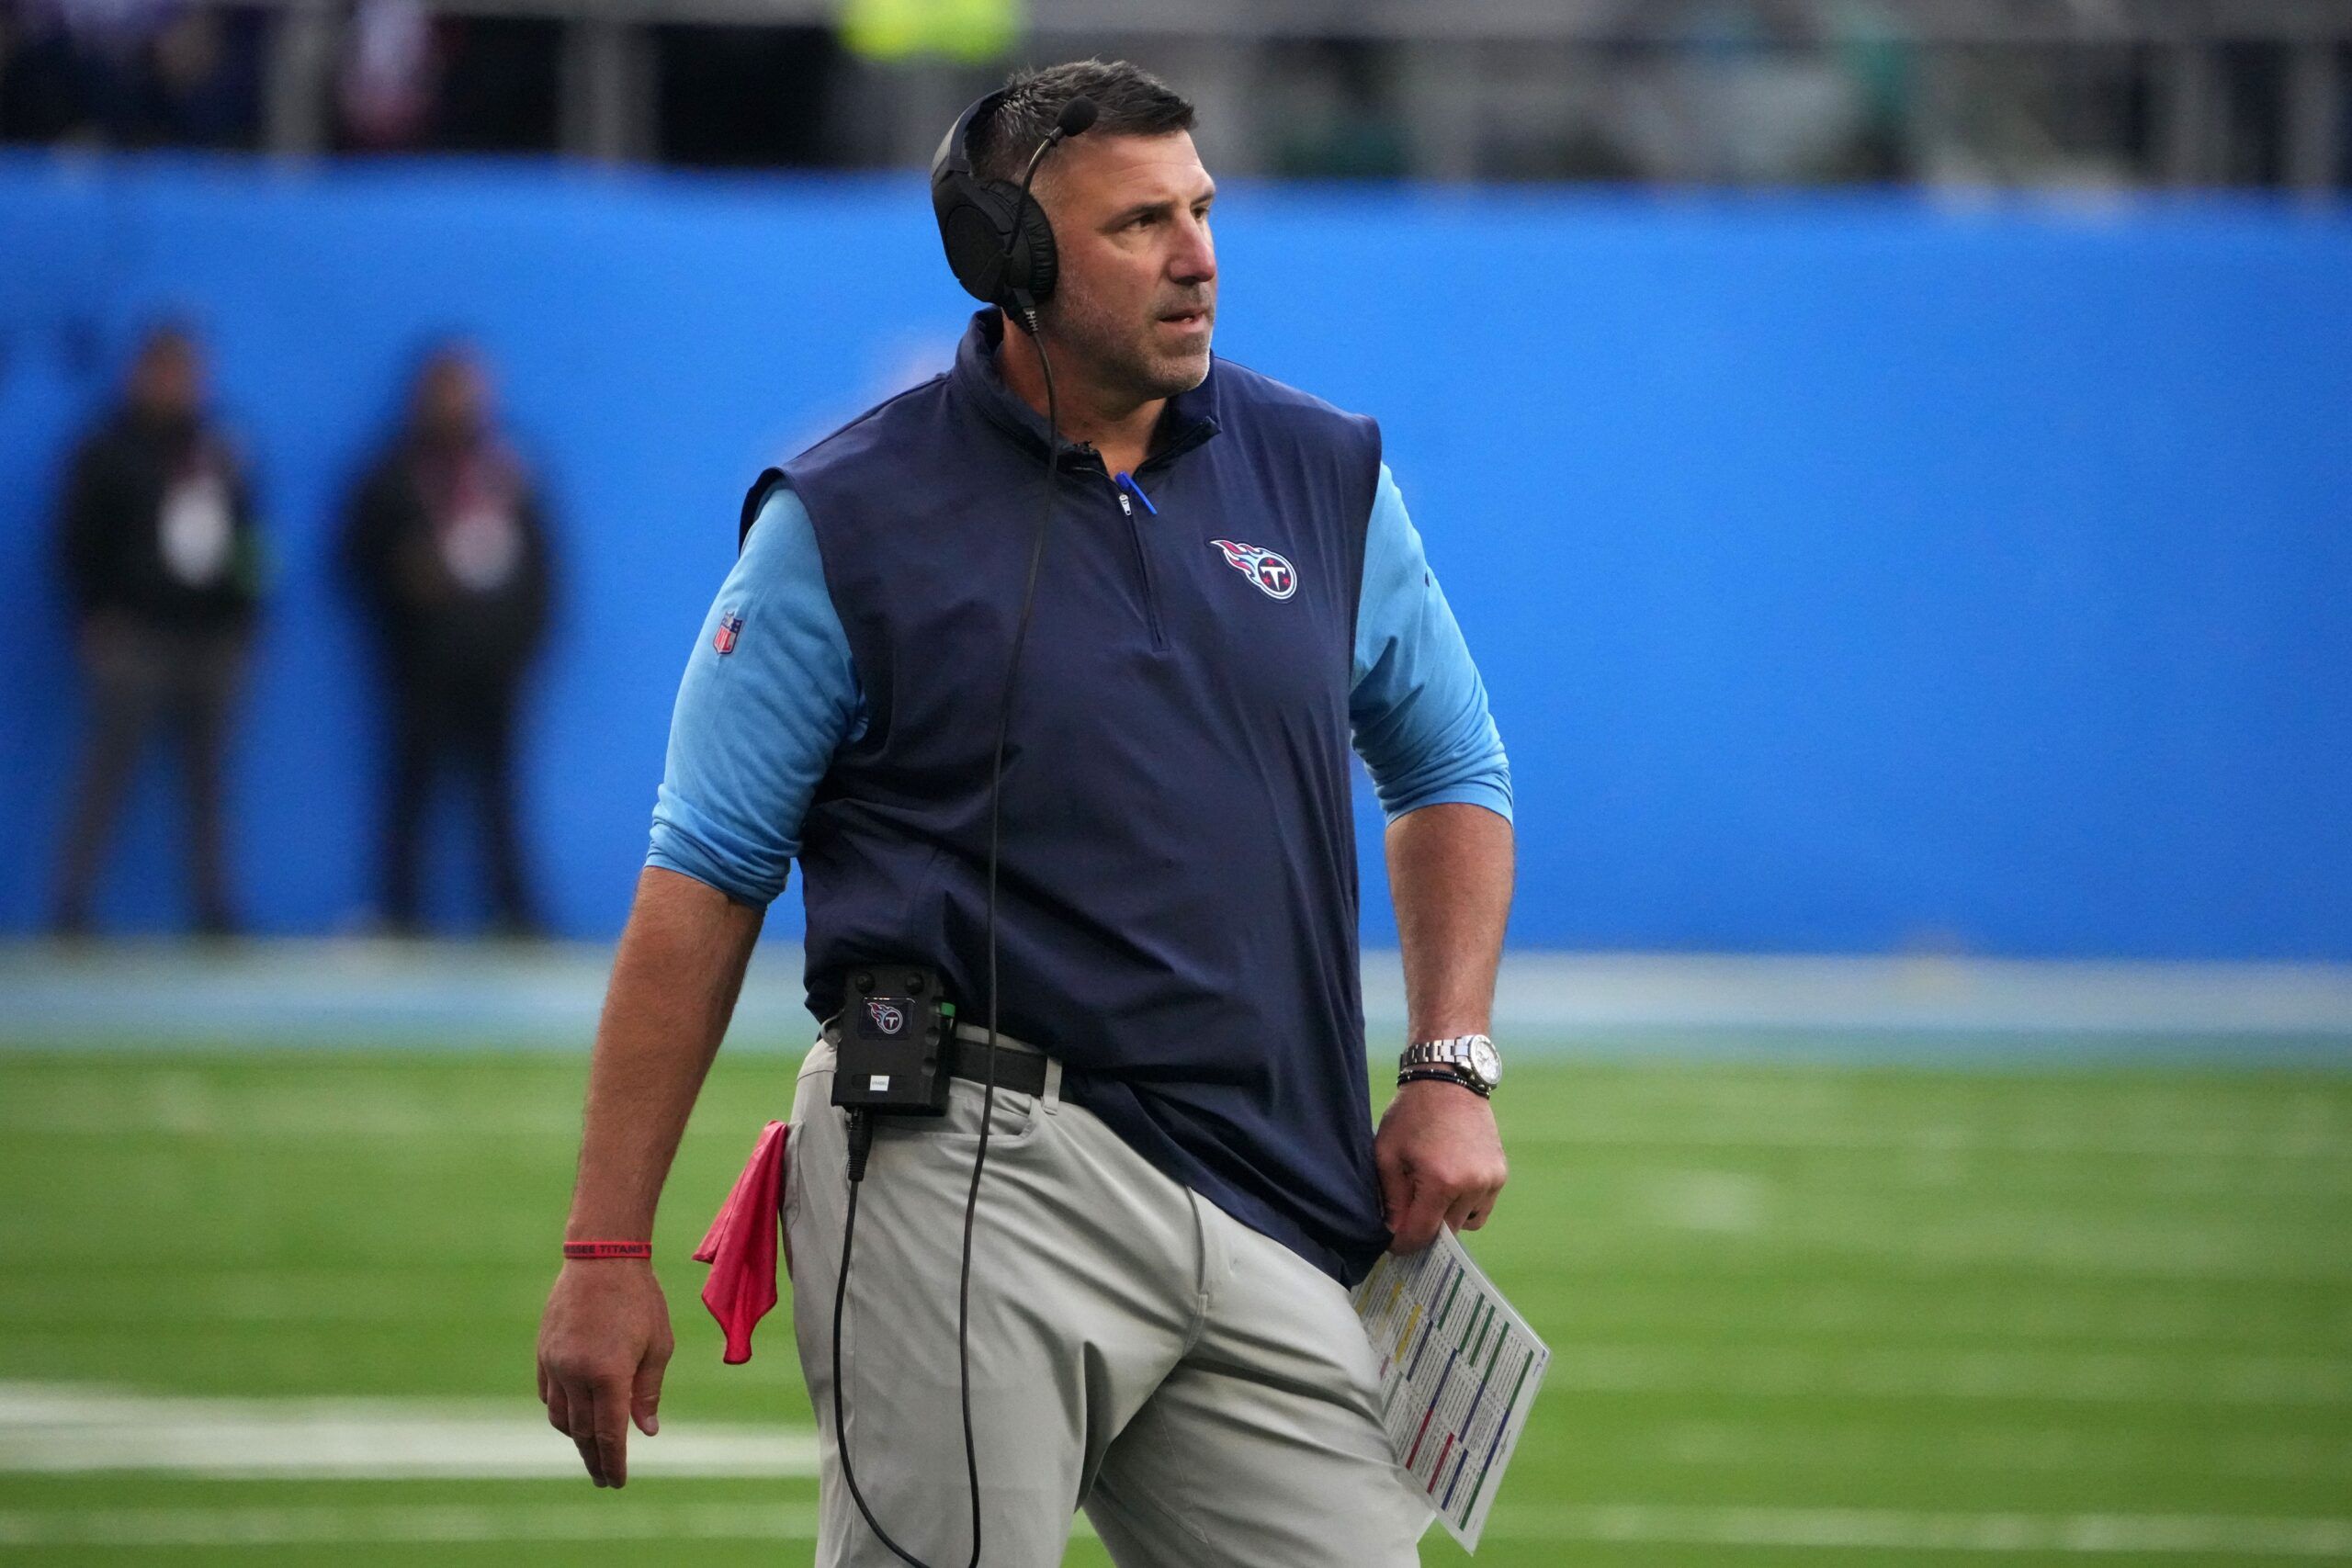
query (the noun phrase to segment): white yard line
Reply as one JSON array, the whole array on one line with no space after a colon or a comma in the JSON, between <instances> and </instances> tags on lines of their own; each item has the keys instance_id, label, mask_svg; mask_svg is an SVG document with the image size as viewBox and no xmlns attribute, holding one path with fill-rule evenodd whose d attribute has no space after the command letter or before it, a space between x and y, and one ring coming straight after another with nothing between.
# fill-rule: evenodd
<instances>
[{"instance_id":1,"label":"white yard line","mask_svg":"<svg viewBox=\"0 0 2352 1568\"><path fill-rule=\"evenodd\" d=\"M104 1387L0 1382L0 1474L143 1472L243 1478L571 1478L579 1463L571 1447L521 1402L227 1399L147 1394ZM2352 1363L2328 1358L2224 1355L2185 1359L2167 1351L1983 1350L1953 1354L1860 1347L1835 1351L1784 1346L1698 1354L1639 1344L1574 1342L1556 1345L1549 1393L1697 1393L1752 1398L1823 1397L2320 1408L2352 1406ZM632 1466L639 1474L710 1477L809 1477L817 1472L816 1439L808 1428L673 1422L661 1437L632 1441Z\"/></svg>"},{"instance_id":2,"label":"white yard line","mask_svg":"<svg viewBox=\"0 0 2352 1568\"><path fill-rule=\"evenodd\" d=\"M89 1545L139 1547L399 1544L633 1540L808 1540L815 1535L815 1507L786 1504L643 1505L623 1494L592 1503L506 1506L431 1505L178 1507L0 1511L0 1546Z\"/></svg>"},{"instance_id":3,"label":"white yard line","mask_svg":"<svg viewBox=\"0 0 2352 1568\"><path fill-rule=\"evenodd\" d=\"M580 1473L575 1448L526 1403L469 1401L219 1399L141 1394L107 1387L0 1382L0 1474L138 1471L244 1478L560 1478ZM634 1437L629 1449L632 1473L710 1477L808 1477L817 1473L816 1436L805 1427L710 1425L674 1421L657 1438Z\"/></svg>"}]
</instances>

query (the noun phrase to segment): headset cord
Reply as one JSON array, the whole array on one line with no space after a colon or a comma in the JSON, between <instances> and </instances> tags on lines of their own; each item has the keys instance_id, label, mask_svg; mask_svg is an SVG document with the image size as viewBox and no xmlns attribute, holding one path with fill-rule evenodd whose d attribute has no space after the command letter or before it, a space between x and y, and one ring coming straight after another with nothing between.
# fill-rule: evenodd
<instances>
[{"instance_id":1,"label":"headset cord","mask_svg":"<svg viewBox=\"0 0 2352 1568\"><path fill-rule=\"evenodd\" d=\"M957 1318L957 1354L962 1422L971 1506L972 1550L967 1568L978 1568L981 1547L981 1505L972 1412L968 1348L968 1312L977 1200L989 1147L996 1079L999 1019L999 948L997 924L1003 767L1018 670L1034 609L1034 599L1053 512L1060 451L1057 398L1050 363L1033 307L1023 306L1022 313L1043 371L1047 400L1048 445L1043 501L1030 554L1002 690L990 773L984 942L986 951L988 1002L980 1132L967 1197L962 1236ZM859 1194L873 1135L871 1115L856 1109L848 1112L848 1197L832 1318L831 1372L835 1438L848 1491L874 1536L910 1568L929 1568L887 1534L856 1483L845 1423L842 1357L842 1328Z\"/></svg>"}]
</instances>

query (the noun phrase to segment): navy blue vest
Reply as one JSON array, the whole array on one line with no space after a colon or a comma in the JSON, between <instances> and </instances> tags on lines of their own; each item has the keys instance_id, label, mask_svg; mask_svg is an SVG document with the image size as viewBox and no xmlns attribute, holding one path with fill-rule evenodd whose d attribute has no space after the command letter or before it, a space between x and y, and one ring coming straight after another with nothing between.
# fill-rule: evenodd
<instances>
[{"instance_id":1,"label":"navy blue vest","mask_svg":"<svg viewBox=\"0 0 2352 1568\"><path fill-rule=\"evenodd\" d=\"M1360 984L1348 702L1364 540L1381 457L1375 424L1221 359L1200 389L1171 400L1152 453L1134 478L1156 513L1121 489L1090 448L1066 448L1006 748L1000 897L1001 1028L1064 1059L1065 1090L1168 1175L1346 1281L1359 1277L1386 1243L1374 1168ZM977 315L952 371L886 402L791 461L782 472L808 511L867 708L867 727L822 779L801 831L809 1002L820 1018L834 1011L850 965L888 959L937 964L971 1020L985 1005L984 902L989 767L1011 637L1045 488L1046 426L995 371L1001 319Z\"/></svg>"}]
</instances>

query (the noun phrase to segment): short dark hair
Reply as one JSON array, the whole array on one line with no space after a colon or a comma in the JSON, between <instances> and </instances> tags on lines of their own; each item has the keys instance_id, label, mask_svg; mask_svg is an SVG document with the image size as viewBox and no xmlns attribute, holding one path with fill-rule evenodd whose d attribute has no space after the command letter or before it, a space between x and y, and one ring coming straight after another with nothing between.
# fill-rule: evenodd
<instances>
[{"instance_id":1,"label":"short dark hair","mask_svg":"<svg viewBox=\"0 0 2352 1568\"><path fill-rule=\"evenodd\" d=\"M969 139L974 172L980 178L1018 182L1034 150L1054 129L1064 106L1082 96L1094 101L1099 114L1089 135L1157 136L1193 130L1196 119L1193 105L1159 79L1128 62L1089 59L1012 73L993 110L975 120Z\"/></svg>"}]
</instances>

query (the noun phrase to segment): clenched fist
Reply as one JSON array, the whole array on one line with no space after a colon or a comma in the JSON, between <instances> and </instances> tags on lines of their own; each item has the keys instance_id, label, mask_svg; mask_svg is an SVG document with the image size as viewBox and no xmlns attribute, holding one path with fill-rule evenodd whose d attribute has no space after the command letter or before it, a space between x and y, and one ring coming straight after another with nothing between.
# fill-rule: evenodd
<instances>
[{"instance_id":1,"label":"clenched fist","mask_svg":"<svg viewBox=\"0 0 2352 1568\"><path fill-rule=\"evenodd\" d=\"M1492 1103L1462 1085L1427 1079L1403 1083L1383 1114L1374 1143L1375 1164L1381 1186L1385 1221L1394 1235L1391 1250L1401 1255L1419 1251L1434 1241L1441 1223L1458 1230L1482 1227L1509 1176Z\"/></svg>"}]
</instances>

